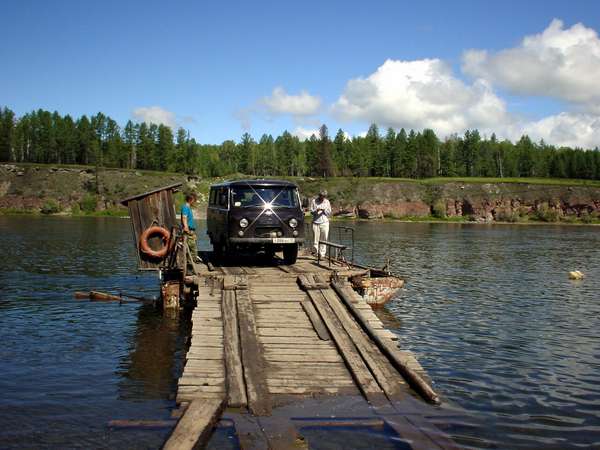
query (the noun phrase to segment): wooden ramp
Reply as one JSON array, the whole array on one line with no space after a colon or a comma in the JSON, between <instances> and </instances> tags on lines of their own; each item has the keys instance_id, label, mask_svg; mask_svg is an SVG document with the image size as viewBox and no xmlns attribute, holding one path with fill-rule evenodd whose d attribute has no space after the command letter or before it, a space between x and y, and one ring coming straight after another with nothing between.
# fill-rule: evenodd
<instances>
[{"instance_id":1,"label":"wooden ramp","mask_svg":"<svg viewBox=\"0 0 600 450\"><path fill-rule=\"evenodd\" d=\"M221 420L233 424L240 448L310 448L310 443L301 433L308 425L327 427L350 426L385 426L395 435L395 439L412 448L456 448L454 443L424 419L422 398L435 404L440 400L429 384L423 370L411 353L398 350L395 334L386 330L366 302L352 290L345 274L312 264L309 259L294 266L276 267L223 267L199 279L197 305L192 314L193 323L191 341L183 374L179 381L177 401L186 411L166 445L170 448L190 448L207 444L211 430L223 408L227 408Z\"/></svg>"}]
</instances>

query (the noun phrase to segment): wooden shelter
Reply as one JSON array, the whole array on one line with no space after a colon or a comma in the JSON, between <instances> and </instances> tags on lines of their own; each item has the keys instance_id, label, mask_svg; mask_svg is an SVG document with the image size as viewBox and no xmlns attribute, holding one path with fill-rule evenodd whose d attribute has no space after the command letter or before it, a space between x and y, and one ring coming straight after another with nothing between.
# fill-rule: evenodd
<instances>
[{"instance_id":1,"label":"wooden shelter","mask_svg":"<svg viewBox=\"0 0 600 450\"><path fill-rule=\"evenodd\" d=\"M131 220L135 247L138 260L138 266L139 270L157 270L161 264L163 260L150 258L140 250L140 236L146 229L152 226L159 226L171 231L177 224L173 195L182 185L182 183L176 183L127 198L121 201L122 204L128 207ZM162 245L160 237L155 237L149 240L149 244L153 249L158 248Z\"/></svg>"}]
</instances>

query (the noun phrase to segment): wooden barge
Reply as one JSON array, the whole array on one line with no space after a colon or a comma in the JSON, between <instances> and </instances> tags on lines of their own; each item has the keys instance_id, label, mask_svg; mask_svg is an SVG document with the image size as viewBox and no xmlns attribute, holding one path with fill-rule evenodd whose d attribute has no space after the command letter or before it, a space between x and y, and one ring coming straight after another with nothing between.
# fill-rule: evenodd
<instances>
[{"instance_id":1,"label":"wooden barge","mask_svg":"<svg viewBox=\"0 0 600 450\"><path fill-rule=\"evenodd\" d=\"M356 292L351 281L365 275L365 268L334 260L320 262L311 256L301 256L295 265L284 265L282 261L248 259L215 260L210 253L201 254L201 263L186 251L185 236L181 236L168 257L161 261L144 261L143 269L153 265L160 270L165 310L176 310L185 303L193 307L191 340L176 397L180 419L163 448L182 449L210 446L211 433L217 427L232 427L240 449L261 449L311 448L311 440L305 431L316 427L321 429L360 428L386 430L392 440L403 448L426 449L449 449L458 447L429 419L440 414L435 405L441 401L413 354L398 347L396 335L384 327L363 296ZM172 209L171 194L158 190L126 201L130 209L135 239L147 227L157 225L171 230L172 236L177 234L176 225L162 209ZM344 448L352 448L352 443L345 442Z\"/></svg>"}]
</instances>

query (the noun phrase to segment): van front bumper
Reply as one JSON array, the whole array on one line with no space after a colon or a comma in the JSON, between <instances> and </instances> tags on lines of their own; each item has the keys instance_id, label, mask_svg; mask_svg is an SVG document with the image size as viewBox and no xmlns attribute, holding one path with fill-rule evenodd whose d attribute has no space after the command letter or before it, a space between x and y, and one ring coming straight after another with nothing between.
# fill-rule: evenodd
<instances>
[{"instance_id":1,"label":"van front bumper","mask_svg":"<svg viewBox=\"0 0 600 450\"><path fill-rule=\"evenodd\" d=\"M230 237L229 240L231 243L242 244L277 244L292 244L296 243L300 244L305 242L304 237L288 237L268 238L246 237L239 237Z\"/></svg>"}]
</instances>

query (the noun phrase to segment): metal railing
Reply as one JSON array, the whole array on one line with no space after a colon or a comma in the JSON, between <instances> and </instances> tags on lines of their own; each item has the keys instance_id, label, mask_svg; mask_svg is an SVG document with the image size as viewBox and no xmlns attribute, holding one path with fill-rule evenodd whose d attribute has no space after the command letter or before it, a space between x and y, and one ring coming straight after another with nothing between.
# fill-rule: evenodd
<instances>
[{"instance_id":1,"label":"metal railing","mask_svg":"<svg viewBox=\"0 0 600 450\"><path fill-rule=\"evenodd\" d=\"M330 266L333 260L349 264L354 264L354 250L355 246L354 233L354 228L345 226L331 226L330 224L328 239L319 243L326 246L326 257ZM312 248L314 241L314 237L312 229L312 223L305 222L305 242ZM320 264L321 256L317 250L317 260ZM336 243L330 240L332 236L337 237ZM347 252L350 251L350 260L347 259Z\"/></svg>"}]
</instances>

